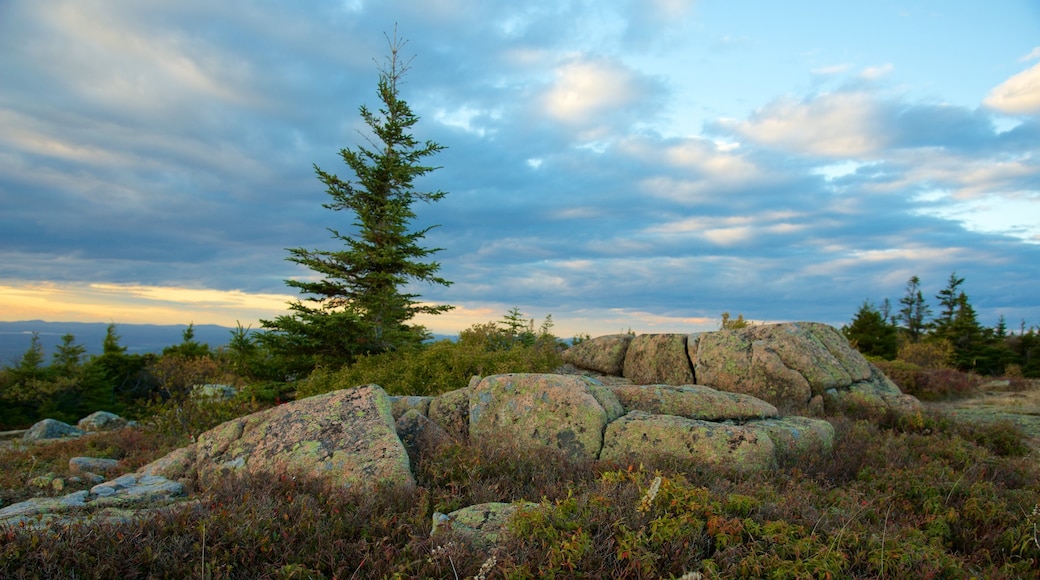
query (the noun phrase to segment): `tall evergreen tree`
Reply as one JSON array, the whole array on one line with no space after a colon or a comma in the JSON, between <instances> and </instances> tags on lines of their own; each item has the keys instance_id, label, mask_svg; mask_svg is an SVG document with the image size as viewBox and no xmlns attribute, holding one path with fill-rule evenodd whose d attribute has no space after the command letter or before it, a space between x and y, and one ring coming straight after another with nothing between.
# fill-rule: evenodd
<instances>
[{"instance_id":1,"label":"tall evergreen tree","mask_svg":"<svg viewBox=\"0 0 1040 580\"><path fill-rule=\"evenodd\" d=\"M441 264L426 259L442 248L426 248L419 244L433 226L412 231L411 223L416 216L411 206L417 201L435 202L447 195L443 191L423 192L415 190L414 181L437 168L421 164L424 159L444 149L433 141L419 142L409 133L419 119L400 96L400 83L410 66L399 54L405 43L395 36L388 40L390 53L380 71L377 93L382 104L377 115L362 105L359 113L373 135L365 137L370 146L341 150L340 155L355 177L344 180L315 166L315 170L332 200L323 207L336 211L347 210L355 215L353 234L329 227L332 237L346 246L339 250L289 249L289 260L306 267L320 276L320 280L287 280L287 284L306 296L306 302L298 300L289 304L292 313L261 324L270 331L260 338L276 351L305 360L305 365L341 366L363 353L381 352L420 342L426 334L423 328L406 324L418 314L440 314L453 307L419 303L419 295L402 290L411 282L451 285L449 281L437 276Z\"/></svg>"},{"instance_id":2,"label":"tall evergreen tree","mask_svg":"<svg viewBox=\"0 0 1040 580\"><path fill-rule=\"evenodd\" d=\"M920 279L916 275L911 277L907 283L906 292L903 298L899 300L901 307L897 316L898 320L902 321L904 330L911 342L918 342L926 330L927 318L930 314L930 309L927 304L920 289Z\"/></svg>"},{"instance_id":3,"label":"tall evergreen tree","mask_svg":"<svg viewBox=\"0 0 1040 580\"><path fill-rule=\"evenodd\" d=\"M58 370L62 376L71 376L80 366L82 357L86 351L85 347L75 343L75 337L70 332L62 336L62 344L58 346L56 350L53 354L52 367Z\"/></svg>"},{"instance_id":4,"label":"tall evergreen tree","mask_svg":"<svg viewBox=\"0 0 1040 580\"><path fill-rule=\"evenodd\" d=\"M940 290L936 297L942 307L941 311L933 323L933 326L936 334L941 335L946 334L950 326L953 324L955 316L960 308L962 303L961 296L963 292L959 290L960 285L964 283L964 278L957 278L956 272L952 272L948 280L947 285L944 289Z\"/></svg>"}]
</instances>

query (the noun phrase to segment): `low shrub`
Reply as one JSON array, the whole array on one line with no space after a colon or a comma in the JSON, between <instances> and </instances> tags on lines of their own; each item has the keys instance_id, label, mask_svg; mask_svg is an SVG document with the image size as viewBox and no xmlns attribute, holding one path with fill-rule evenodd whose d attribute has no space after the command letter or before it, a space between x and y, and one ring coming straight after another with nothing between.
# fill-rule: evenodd
<instances>
[{"instance_id":1,"label":"low shrub","mask_svg":"<svg viewBox=\"0 0 1040 580\"><path fill-rule=\"evenodd\" d=\"M458 342L443 340L411 350L395 351L362 357L350 365L339 370L319 369L295 385L297 399L338 389L367 384L377 384L393 395L436 395L467 386L470 378L475 375L483 376L509 372L550 372L562 363L553 338L537 340L531 344L511 343L507 339L493 335L466 337L465 332Z\"/></svg>"},{"instance_id":2,"label":"low shrub","mask_svg":"<svg viewBox=\"0 0 1040 580\"><path fill-rule=\"evenodd\" d=\"M981 379L976 375L947 368L936 369L923 367L917 364L902 360L893 361L874 361L875 365L905 393L910 394L922 400L933 401L972 397L978 393L978 388L982 383Z\"/></svg>"},{"instance_id":3,"label":"low shrub","mask_svg":"<svg viewBox=\"0 0 1040 580\"><path fill-rule=\"evenodd\" d=\"M973 425L928 412L915 421L878 423L836 415L827 417L835 426L835 449L777 469L750 473L705 468L686 461L648 461L642 465L572 460L561 453L531 452L506 441L430 444L418 450L413 466L418 488L412 491L386 487L368 493L333 487L322 481L290 473L233 476L220 480L194 503L128 523L63 525L46 532L12 528L0 529L0 578L71 577L357 578L364 577L579 577L656 578L698 573L705 577L960 578L1036 578L1040 569L1040 463L1022 447L1022 434L1010 424ZM156 432L140 431L33 448L32 455L7 452L0 457L6 468L4 487L22 485L27 474L56 469L72 455L100 453L121 457L129 469L147 459L131 449L136 444L160 455L166 442ZM489 551L475 548L460 534L430 539L431 516L478 502L536 501L537 508L519 511L499 545Z\"/></svg>"}]
</instances>

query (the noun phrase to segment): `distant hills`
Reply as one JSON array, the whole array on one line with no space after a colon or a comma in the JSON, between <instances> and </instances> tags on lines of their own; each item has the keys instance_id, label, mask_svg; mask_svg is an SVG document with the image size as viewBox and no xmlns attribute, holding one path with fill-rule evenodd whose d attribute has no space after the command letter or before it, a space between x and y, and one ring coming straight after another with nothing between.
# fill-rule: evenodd
<instances>
[{"instance_id":1,"label":"distant hills","mask_svg":"<svg viewBox=\"0 0 1040 580\"><path fill-rule=\"evenodd\" d=\"M65 334L75 335L75 343L84 346L88 355L101 354L108 323L47 322L35 320L14 322L0 322L0 366L15 365L30 346L32 333L38 333L48 363ZM159 353L166 347L181 343L187 325L168 325L122 324L116 323L116 332L120 338L120 344L127 347L127 352L132 354ZM214 348L225 345L230 341L232 328L215 325L194 325L194 340Z\"/></svg>"},{"instance_id":2,"label":"distant hills","mask_svg":"<svg viewBox=\"0 0 1040 580\"><path fill-rule=\"evenodd\" d=\"M49 322L35 320L31 321L0 322L0 367L12 366L18 363L31 344L31 337L34 332L38 333L48 365L64 334L75 335L75 343L84 346L87 356L101 354L108 323ZM120 339L120 344L131 354L159 353L166 347L181 343L187 325L116 324L116 332ZM215 349L228 343L235 328L205 324L194 326L194 341L206 344ZM453 335L433 334L433 340L456 339Z\"/></svg>"}]
</instances>

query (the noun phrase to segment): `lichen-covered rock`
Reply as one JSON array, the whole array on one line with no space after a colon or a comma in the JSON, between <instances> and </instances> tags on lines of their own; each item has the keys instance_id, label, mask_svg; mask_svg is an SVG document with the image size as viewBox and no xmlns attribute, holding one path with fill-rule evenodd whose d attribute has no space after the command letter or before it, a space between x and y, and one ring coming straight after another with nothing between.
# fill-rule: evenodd
<instances>
[{"instance_id":1,"label":"lichen-covered rock","mask_svg":"<svg viewBox=\"0 0 1040 580\"><path fill-rule=\"evenodd\" d=\"M128 421L113 413L105 411L97 411L78 421L77 428L85 432L106 431L119 429L127 426Z\"/></svg>"},{"instance_id":2,"label":"lichen-covered rock","mask_svg":"<svg viewBox=\"0 0 1040 580\"><path fill-rule=\"evenodd\" d=\"M635 335L626 332L625 334L608 335L586 340L569 348L562 353L563 360L579 368L590 370L607 375L622 376L627 350Z\"/></svg>"},{"instance_id":3,"label":"lichen-covered rock","mask_svg":"<svg viewBox=\"0 0 1040 580\"><path fill-rule=\"evenodd\" d=\"M720 467L741 471L749 471L774 468L776 464L775 449L773 442L764 432L746 427L666 415L654 415L638 411L632 411L609 425L604 436L604 444L600 459L614 461L630 461L648 457L662 456L691 461L709 467Z\"/></svg>"},{"instance_id":4,"label":"lichen-covered rock","mask_svg":"<svg viewBox=\"0 0 1040 580\"><path fill-rule=\"evenodd\" d=\"M428 408L427 417L442 427L447 434L459 441L466 441L469 436L469 401L471 386L438 395L431 400Z\"/></svg>"},{"instance_id":5,"label":"lichen-covered rock","mask_svg":"<svg viewBox=\"0 0 1040 580\"><path fill-rule=\"evenodd\" d=\"M173 450L166 455L150 463L139 468L136 473L140 475L152 475L161 476L173 480L184 480L193 478L195 474L195 467L197 452L195 445L189 446Z\"/></svg>"},{"instance_id":6,"label":"lichen-covered rock","mask_svg":"<svg viewBox=\"0 0 1040 580\"><path fill-rule=\"evenodd\" d=\"M520 510L537 508L539 504L529 503L512 503L491 502L465 507L447 514L435 512L432 518L431 538L437 539L453 533L462 537L479 549L489 548L503 540L508 531L509 520Z\"/></svg>"},{"instance_id":7,"label":"lichen-covered rock","mask_svg":"<svg viewBox=\"0 0 1040 580\"><path fill-rule=\"evenodd\" d=\"M620 403L609 389L593 379L584 376L523 373L486 376L470 391L470 437L488 440L507 432L512 441L523 447L552 447L560 449L572 457L594 459L598 456L603 440L603 429L624 410Z\"/></svg>"},{"instance_id":8,"label":"lichen-covered rock","mask_svg":"<svg viewBox=\"0 0 1040 580\"><path fill-rule=\"evenodd\" d=\"M776 407L762 400L743 394L726 392L699 385L623 385L610 387L623 406L626 412L636 410L658 415L671 415L710 421L735 420L739 421L774 417L778 415Z\"/></svg>"},{"instance_id":9,"label":"lichen-covered rock","mask_svg":"<svg viewBox=\"0 0 1040 580\"><path fill-rule=\"evenodd\" d=\"M787 416L787 417L748 422L746 427L764 432L772 441L778 456L790 458L801 458L824 455L832 451L834 439L834 427L826 420L798 416Z\"/></svg>"},{"instance_id":10,"label":"lichen-covered rock","mask_svg":"<svg viewBox=\"0 0 1040 580\"><path fill-rule=\"evenodd\" d=\"M624 376L637 384L661 384L678 385L695 384L694 368L691 364L687 350L688 334L644 334L633 338L627 350L623 372Z\"/></svg>"},{"instance_id":11,"label":"lichen-covered rock","mask_svg":"<svg viewBox=\"0 0 1040 580\"><path fill-rule=\"evenodd\" d=\"M40 421L33 425L23 436L23 440L31 442L50 440L56 439L80 437L84 434L83 430L60 421L48 418Z\"/></svg>"},{"instance_id":12,"label":"lichen-covered rock","mask_svg":"<svg viewBox=\"0 0 1040 580\"><path fill-rule=\"evenodd\" d=\"M220 474L240 470L252 473L296 471L326 479L336 485L371 487L384 483L410 486L415 485L406 451L397 435L388 397L379 385L366 385L307 398L228 421L200 435L197 440L195 469L204 484Z\"/></svg>"},{"instance_id":13,"label":"lichen-covered rock","mask_svg":"<svg viewBox=\"0 0 1040 580\"><path fill-rule=\"evenodd\" d=\"M830 389L844 388L870 378L870 365L833 327L819 323L797 322L779 324L751 326L746 328L705 333L700 336L697 348L696 374L698 383L727 391L745 393L770 402L783 411L804 410L814 395L822 395Z\"/></svg>"}]
</instances>

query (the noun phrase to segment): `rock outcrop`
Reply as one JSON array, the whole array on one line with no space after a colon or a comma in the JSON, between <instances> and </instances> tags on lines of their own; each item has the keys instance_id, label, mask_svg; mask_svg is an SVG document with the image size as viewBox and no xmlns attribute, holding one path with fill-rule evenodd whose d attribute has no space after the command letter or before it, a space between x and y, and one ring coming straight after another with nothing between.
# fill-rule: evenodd
<instances>
[{"instance_id":1,"label":"rock outcrop","mask_svg":"<svg viewBox=\"0 0 1040 580\"><path fill-rule=\"evenodd\" d=\"M303 399L226 422L200 435L193 445L179 449L136 471L62 498L40 498L0 509L0 524L48 521L77 509L125 519L132 509L183 500L185 482L197 482L202 489L224 474L237 472L266 473L301 472L326 479L336 485L373 489L382 484L415 486L410 463L424 446L476 440L488 445L500 441L532 453L562 452L577 460L602 460L627 463L651 456L735 471L768 470L779 464L830 452L835 430L826 420L784 414L807 410L817 404L866 407L881 411L918 412L921 407L853 349L834 328L814 323L789 323L698 334L616 335L585 341L565 353L566 361L594 373L622 372L625 379L603 381L583 374L505 374L473 378L468 386L433 397L389 397L378 385L364 385ZM26 439L77 436L82 430L54 421L43 421L26 433ZM502 506L477 510L473 526L468 512L438 517L455 525L480 530ZM113 468L113 462L77 457L69 467L92 478ZM87 422L101 428L112 419L99 415Z\"/></svg>"},{"instance_id":2,"label":"rock outcrop","mask_svg":"<svg viewBox=\"0 0 1040 580\"><path fill-rule=\"evenodd\" d=\"M185 501L185 489L183 484L157 476L129 474L95 485L89 491L83 490L60 497L39 497L0 508L0 525L39 527L57 523L76 521L86 518L96 522L121 522L146 515L156 510Z\"/></svg>"},{"instance_id":3,"label":"rock outcrop","mask_svg":"<svg viewBox=\"0 0 1040 580\"><path fill-rule=\"evenodd\" d=\"M727 392L744 394L768 402L784 413L808 411L815 401L851 405L860 404L903 412L921 412L918 400L905 395L846 341L836 329L827 325L809 322L749 326L745 328L693 334L640 335L630 339L625 353L619 352L625 343L614 336L587 340L564 353L564 360L576 367L601 374L609 365L588 363L605 359L615 361L624 355L623 376L635 384L700 385Z\"/></svg>"}]
</instances>

